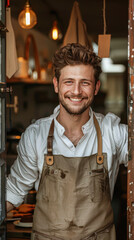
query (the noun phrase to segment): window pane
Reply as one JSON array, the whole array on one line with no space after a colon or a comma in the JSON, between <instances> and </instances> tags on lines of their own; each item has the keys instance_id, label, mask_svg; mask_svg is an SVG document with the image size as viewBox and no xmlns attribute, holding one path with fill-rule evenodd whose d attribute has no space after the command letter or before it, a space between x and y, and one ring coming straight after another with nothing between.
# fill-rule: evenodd
<instances>
[{"instance_id":1,"label":"window pane","mask_svg":"<svg viewBox=\"0 0 134 240\"><path fill-rule=\"evenodd\" d=\"M5 149L5 98L0 98L0 152L3 152Z\"/></svg>"},{"instance_id":2,"label":"window pane","mask_svg":"<svg viewBox=\"0 0 134 240\"><path fill-rule=\"evenodd\" d=\"M0 19L4 24L5 22L5 0L1 0L0 3Z\"/></svg>"},{"instance_id":3,"label":"window pane","mask_svg":"<svg viewBox=\"0 0 134 240\"><path fill-rule=\"evenodd\" d=\"M0 1L0 21L2 17L2 1Z\"/></svg>"},{"instance_id":4,"label":"window pane","mask_svg":"<svg viewBox=\"0 0 134 240\"><path fill-rule=\"evenodd\" d=\"M6 88L5 83L4 85L6 78L5 69L6 65L5 58L5 47L6 43L5 38L6 35L5 34L1 34L1 31L0 34L0 153L4 151L5 149L5 104ZM3 1L0 1L0 20L5 26L5 1L1 0Z\"/></svg>"},{"instance_id":5,"label":"window pane","mask_svg":"<svg viewBox=\"0 0 134 240\"><path fill-rule=\"evenodd\" d=\"M5 218L5 175L6 177L5 170L5 162L2 158L0 161L0 224L2 223Z\"/></svg>"},{"instance_id":6,"label":"window pane","mask_svg":"<svg viewBox=\"0 0 134 240\"><path fill-rule=\"evenodd\" d=\"M1 37L0 39L0 67L1 65L0 70L0 80L2 83L2 78L1 80L2 76L2 75L1 71L2 67L1 64L2 66L1 61L2 56L1 55L2 55L1 50L2 43L1 42Z\"/></svg>"},{"instance_id":7,"label":"window pane","mask_svg":"<svg viewBox=\"0 0 134 240\"><path fill-rule=\"evenodd\" d=\"M5 60L6 62L5 55L6 42L5 40L6 34L1 34L1 30L0 33L0 82L5 82L5 70L6 64ZM0 20L4 26L5 24L5 1L1 0L3 1L0 1Z\"/></svg>"},{"instance_id":8,"label":"window pane","mask_svg":"<svg viewBox=\"0 0 134 240\"><path fill-rule=\"evenodd\" d=\"M1 112L2 108L2 105L1 107L2 103L0 98L0 128L1 126L0 133L0 149L2 149L2 130L1 132L2 128L2 118L1 120L2 116L2 110Z\"/></svg>"}]
</instances>

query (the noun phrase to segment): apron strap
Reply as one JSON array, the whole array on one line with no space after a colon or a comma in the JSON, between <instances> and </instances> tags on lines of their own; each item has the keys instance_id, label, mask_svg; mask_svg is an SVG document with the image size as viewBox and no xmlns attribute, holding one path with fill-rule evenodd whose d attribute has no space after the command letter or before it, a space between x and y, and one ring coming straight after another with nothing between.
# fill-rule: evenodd
<instances>
[{"instance_id":1,"label":"apron strap","mask_svg":"<svg viewBox=\"0 0 134 240\"><path fill-rule=\"evenodd\" d=\"M47 165L51 166L52 165L54 164L53 155L53 139L54 125L54 119L53 119L51 124L48 136L47 143L47 150L46 161Z\"/></svg>"},{"instance_id":2,"label":"apron strap","mask_svg":"<svg viewBox=\"0 0 134 240\"><path fill-rule=\"evenodd\" d=\"M54 119L53 119L51 124L48 136L47 143L47 150L46 161L47 165L51 166L52 165L54 164L53 153L53 140L54 124ZM93 118L97 134L98 146L97 160L97 164L103 164L104 158L103 154L102 153L102 139L100 127L96 118L94 114L93 113Z\"/></svg>"},{"instance_id":3,"label":"apron strap","mask_svg":"<svg viewBox=\"0 0 134 240\"><path fill-rule=\"evenodd\" d=\"M100 127L98 122L94 114L93 113L93 118L97 134L98 146L97 160L97 164L103 164L104 158L103 154L102 153L102 139Z\"/></svg>"}]
</instances>

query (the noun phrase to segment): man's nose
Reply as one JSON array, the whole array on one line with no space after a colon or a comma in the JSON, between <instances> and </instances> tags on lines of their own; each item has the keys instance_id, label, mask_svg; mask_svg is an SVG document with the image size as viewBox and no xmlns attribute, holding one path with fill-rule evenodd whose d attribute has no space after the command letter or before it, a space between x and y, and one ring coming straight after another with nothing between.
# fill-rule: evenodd
<instances>
[{"instance_id":1,"label":"man's nose","mask_svg":"<svg viewBox=\"0 0 134 240\"><path fill-rule=\"evenodd\" d=\"M81 87L80 83L75 83L73 87L73 91L72 89L73 94L77 95L80 94L81 94Z\"/></svg>"}]
</instances>

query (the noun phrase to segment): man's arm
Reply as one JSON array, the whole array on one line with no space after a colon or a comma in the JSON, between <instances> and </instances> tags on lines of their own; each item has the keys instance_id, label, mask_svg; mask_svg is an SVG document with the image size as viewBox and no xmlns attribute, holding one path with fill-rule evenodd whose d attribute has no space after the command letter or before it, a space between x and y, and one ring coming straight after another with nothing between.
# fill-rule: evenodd
<instances>
[{"instance_id":1,"label":"man's arm","mask_svg":"<svg viewBox=\"0 0 134 240\"><path fill-rule=\"evenodd\" d=\"M18 155L16 160L11 167L10 172L10 173L7 178L6 187L6 200L10 203L11 203L16 207L17 207L22 204L23 200L24 202L24 198L28 193L28 191L32 189L39 175L37 163L37 156L35 148L36 144L35 137L35 130L34 126L32 126L27 129L24 134L21 135L21 138L18 147L17 146ZM7 204L7 211L11 210L13 207L11 204Z\"/></svg>"},{"instance_id":2,"label":"man's arm","mask_svg":"<svg viewBox=\"0 0 134 240\"><path fill-rule=\"evenodd\" d=\"M14 207L13 204L9 203L11 202L6 201L6 208L7 212L11 211Z\"/></svg>"}]
</instances>

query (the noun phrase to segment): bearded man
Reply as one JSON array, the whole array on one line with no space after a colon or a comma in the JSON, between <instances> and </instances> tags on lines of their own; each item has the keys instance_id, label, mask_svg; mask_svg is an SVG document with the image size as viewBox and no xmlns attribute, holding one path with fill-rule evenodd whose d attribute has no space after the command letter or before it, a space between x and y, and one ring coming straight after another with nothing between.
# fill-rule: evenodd
<instances>
[{"instance_id":1,"label":"bearded man","mask_svg":"<svg viewBox=\"0 0 134 240\"><path fill-rule=\"evenodd\" d=\"M61 48L54 54L53 63L55 74L53 80L54 88L59 97L59 104L50 117L38 120L33 124L28 127L21 137L18 148L18 156L16 161L11 168L11 173L8 177L7 182L7 209L10 210L15 206L19 206L23 201L25 196L34 185L37 192L37 199L34 214L32 239L37 240L99 240L116 240L111 201L120 164L127 164L127 138L128 140L127 126L120 123L120 119L112 113L103 116L102 114L93 112L91 105L100 88L100 82L99 78L101 71L101 59L92 51L86 47L76 43L72 43Z\"/></svg>"}]
</instances>

